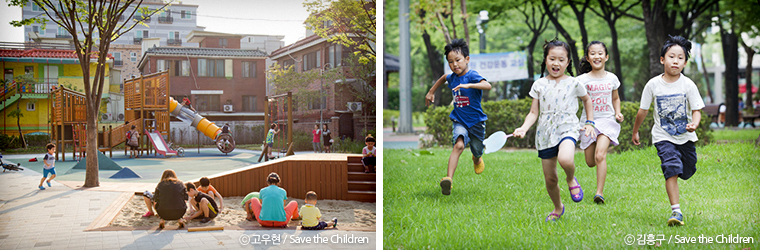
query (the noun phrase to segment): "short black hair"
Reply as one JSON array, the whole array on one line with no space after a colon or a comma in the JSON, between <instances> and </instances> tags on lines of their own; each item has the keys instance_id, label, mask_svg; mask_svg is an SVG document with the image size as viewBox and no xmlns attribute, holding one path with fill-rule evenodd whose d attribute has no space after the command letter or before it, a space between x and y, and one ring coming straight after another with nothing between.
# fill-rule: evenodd
<instances>
[{"instance_id":1,"label":"short black hair","mask_svg":"<svg viewBox=\"0 0 760 250\"><path fill-rule=\"evenodd\" d=\"M376 140L370 133L369 135L365 137L365 142L376 142Z\"/></svg>"},{"instance_id":2,"label":"short black hair","mask_svg":"<svg viewBox=\"0 0 760 250\"><path fill-rule=\"evenodd\" d=\"M188 191L191 190L196 190L196 186L191 182L187 182L185 185L185 186Z\"/></svg>"},{"instance_id":3,"label":"short black hair","mask_svg":"<svg viewBox=\"0 0 760 250\"><path fill-rule=\"evenodd\" d=\"M451 43L447 44L444 49L445 51L445 56L448 57L448 54L453 51L461 53L464 57L468 57L469 55L469 48L468 44L463 40L465 39L454 39Z\"/></svg>"},{"instance_id":4,"label":"short black hair","mask_svg":"<svg viewBox=\"0 0 760 250\"><path fill-rule=\"evenodd\" d=\"M275 128L277 124L276 123L272 123L270 126L271 129L274 129Z\"/></svg>"},{"instance_id":5,"label":"short black hair","mask_svg":"<svg viewBox=\"0 0 760 250\"><path fill-rule=\"evenodd\" d=\"M664 57L667 52L671 47L676 45L680 46L684 50L685 56L685 61L688 61L690 56L690 52L692 45L690 41L683 37L679 36L672 36L670 34L668 40L666 40L661 50L661 57Z\"/></svg>"},{"instance_id":6,"label":"short black hair","mask_svg":"<svg viewBox=\"0 0 760 250\"><path fill-rule=\"evenodd\" d=\"M53 142L49 143L46 145L46 149L49 150L56 147L55 143L51 143Z\"/></svg>"},{"instance_id":7,"label":"short black hair","mask_svg":"<svg viewBox=\"0 0 760 250\"><path fill-rule=\"evenodd\" d=\"M133 125L132 124L131 129L135 129L136 127L137 126Z\"/></svg>"},{"instance_id":8,"label":"short black hair","mask_svg":"<svg viewBox=\"0 0 760 250\"><path fill-rule=\"evenodd\" d=\"M317 196L316 192L312 191L308 191L306 195L305 200L317 200Z\"/></svg>"},{"instance_id":9,"label":"short black hair","mask_svg":"<svg viewBox=\"0 0 760 250\"><path fill-rule=\"evenodd\" d=\"M210 185L210 180L206 177L202 177L199 182L202 187L206 187Z\"/></svg>"}]
</instances>

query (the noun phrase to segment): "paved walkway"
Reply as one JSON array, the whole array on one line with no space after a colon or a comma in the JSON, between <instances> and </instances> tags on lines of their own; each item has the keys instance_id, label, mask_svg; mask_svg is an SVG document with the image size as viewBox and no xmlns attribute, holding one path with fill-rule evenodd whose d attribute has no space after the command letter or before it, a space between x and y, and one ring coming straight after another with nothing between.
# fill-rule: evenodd
<instances>
[{"instance_id":1,"label":"paved walkway","mask_svg":"<svg viewBox=\"0 0 760 250\"><path fill-rule=\"evenodd\" d=\"M41 178L41 174L31 170L24 171L0 173L0 213L0 249L182 249L314 249L375 249L377 244L376 232L367 232L332 230L311 232L291 229L258 231L250 230L234 230L194 232L184 230L144 231L84 231L122 192L76 190L54 181L51 187L41 191L36 188ZM280 238L280 246L271 241L263 242L265 238L271 239L272 235ZM335 243L338 242L355 242L365 239L369 243ZM327 243L313 243L316 239ZM304 243L308 239L311 243Z\"/></svg>"}]
</instances>

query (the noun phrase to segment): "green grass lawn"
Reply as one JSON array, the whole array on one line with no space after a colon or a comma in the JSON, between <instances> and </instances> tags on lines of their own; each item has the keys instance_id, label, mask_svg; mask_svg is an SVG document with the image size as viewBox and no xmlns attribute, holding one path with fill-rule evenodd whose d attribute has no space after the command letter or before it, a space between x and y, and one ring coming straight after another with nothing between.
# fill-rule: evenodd
<instances>
[{"instance_id":1,"label":"green grass lawn","mask_svg":"<svg viewBox=\"0 0 760 250\"><path fill-rule=\"evenodd\" d=\"M653 234L656 238L663 237L662 245L668 248L758 249L760 245L760 168L760 150L749 143L734 144L713 145L697 148L699 160L697 173L688 181L679 180L682 207L686 225L682 227L667 227L666 222L670 214L670 207L664 184L664 180L655 148L651 146L640 150L608 155L609 168L605 191L606 205L595 205L592 200L596 185L595 169L587 168L582 153L575 154L576 175L585 192L583 202L573 203L568 194L564 171L559 167L561 198L566 207L565 215L555 223L543 222L553 207L545 188L540 162L535 151L499 152L485 155L486 171L477 176L472 169L471 154L468 149L461 155L451 196L442 196L438 182L445 174L450 149L432 150L433 155L407 150L384 150L383 217L384 249L512 249L533 249L556 248L579 249L618 249L628 247L623 239L630 234L636 239L645 234ZM675 244L676 236L697 237L701 235L715 237L721 234L754 238L754 244ZM633 247L643 248L635 241Z\"/></svg>"},{"instance_id":2,"label":"green grass lawn","mask_svg":"<svg viewBox=\"0 0 760 250\"><path fill-rule=\"evenodd\" d=\"M720 140L743 141L755 141L760 134L760 129L740 129L736 130L730 129L714 129L713 132L714 139L719 141Z\"/></svg>"}]
</instances>

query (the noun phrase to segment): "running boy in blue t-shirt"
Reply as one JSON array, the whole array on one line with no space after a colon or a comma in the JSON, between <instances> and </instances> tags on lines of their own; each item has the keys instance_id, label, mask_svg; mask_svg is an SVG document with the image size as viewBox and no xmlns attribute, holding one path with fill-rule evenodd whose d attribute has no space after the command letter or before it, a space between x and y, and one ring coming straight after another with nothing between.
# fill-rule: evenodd
<instances>
[{"instance_id":1,"label":"running boy in blue t-shirt","mask_svg":"<svg viewBox=\"0 0 760 250\"><path fill-rule=\"evenodd\" d=\"M491 85L475 71L468 68L469 59L469 47L463 39L454 39L452 43L445 46L445 54L449 66L453 73L449 75L444 75L437 80L426 96L426 106L435 100L434 93L444 82L448 82L448 86L452 91L454 99L454 108L450 115L453 125L453 131L452 142L454 146L448 162L448 174L440 182L443 195L449 195L453 186L453 178L459 158L468 143L473 155L474 173L479 174L484 171L485 165L482 156L484 147L483 142L485 135L485 131L487 116L483 111L481 106L482 90L491 90Z\"/></svg>"},{"instance_id":2,"label":"running boy in blue t-shirt","mask_svg":"<svg viewBox=\"0 0 760 250\"><path fill-rule=\"evenodd\" d=\"M46 145L47 153L43 159L44 166L43 169L43 176L39 184L38 188L41 190L45 190L43 184L47 178L48 174L52 175L47 181L48 188L52 186L50 181L56 177L55 164L55 156L54 154L57 146L53 143L49 143Z\"/></svg>"}]
</instances>

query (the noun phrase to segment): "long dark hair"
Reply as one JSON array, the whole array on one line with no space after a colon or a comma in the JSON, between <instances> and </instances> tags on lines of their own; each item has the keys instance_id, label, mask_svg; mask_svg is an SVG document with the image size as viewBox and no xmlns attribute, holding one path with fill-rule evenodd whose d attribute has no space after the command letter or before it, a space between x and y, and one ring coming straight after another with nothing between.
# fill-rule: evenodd
<instances>
[{"instance_id":1,"label":"long dark hair","mask_svg":"<svg viewBox=\"0 0 760 250\"><path fill-rule=\"evenodd\" d=\"M565 49L567 53L568 57L568 70L565 72L569 72L571 76L575 76L573 75L572 64L573 66L572 57L570 57L570 48L568 44L562 41L557 40L557 38L552 39L554 40L549 41L545 41L545 43L543 46L543 60L541 64L541 77L544 77L544 72L546 68L546 57L548 56L548 52L555 47L561 47Z\"/></svg>"},{"instance_id":2,"label":"long dark hair","mask_svg":"<svg viewBox=\"0 0 760 250\"><path fill-rule=\"evenodd\" d=\"M584 56L580 59L579 74L582 74L587 73L592 71L592 67L590 63L589 63L587 59L589 56L589 49L592 45L599 44L603 46L605 51L605 55L608 55L608 51L606 46L603 42L599 41L591 41L586 47Z\"/></svg>"}]
</instances>

